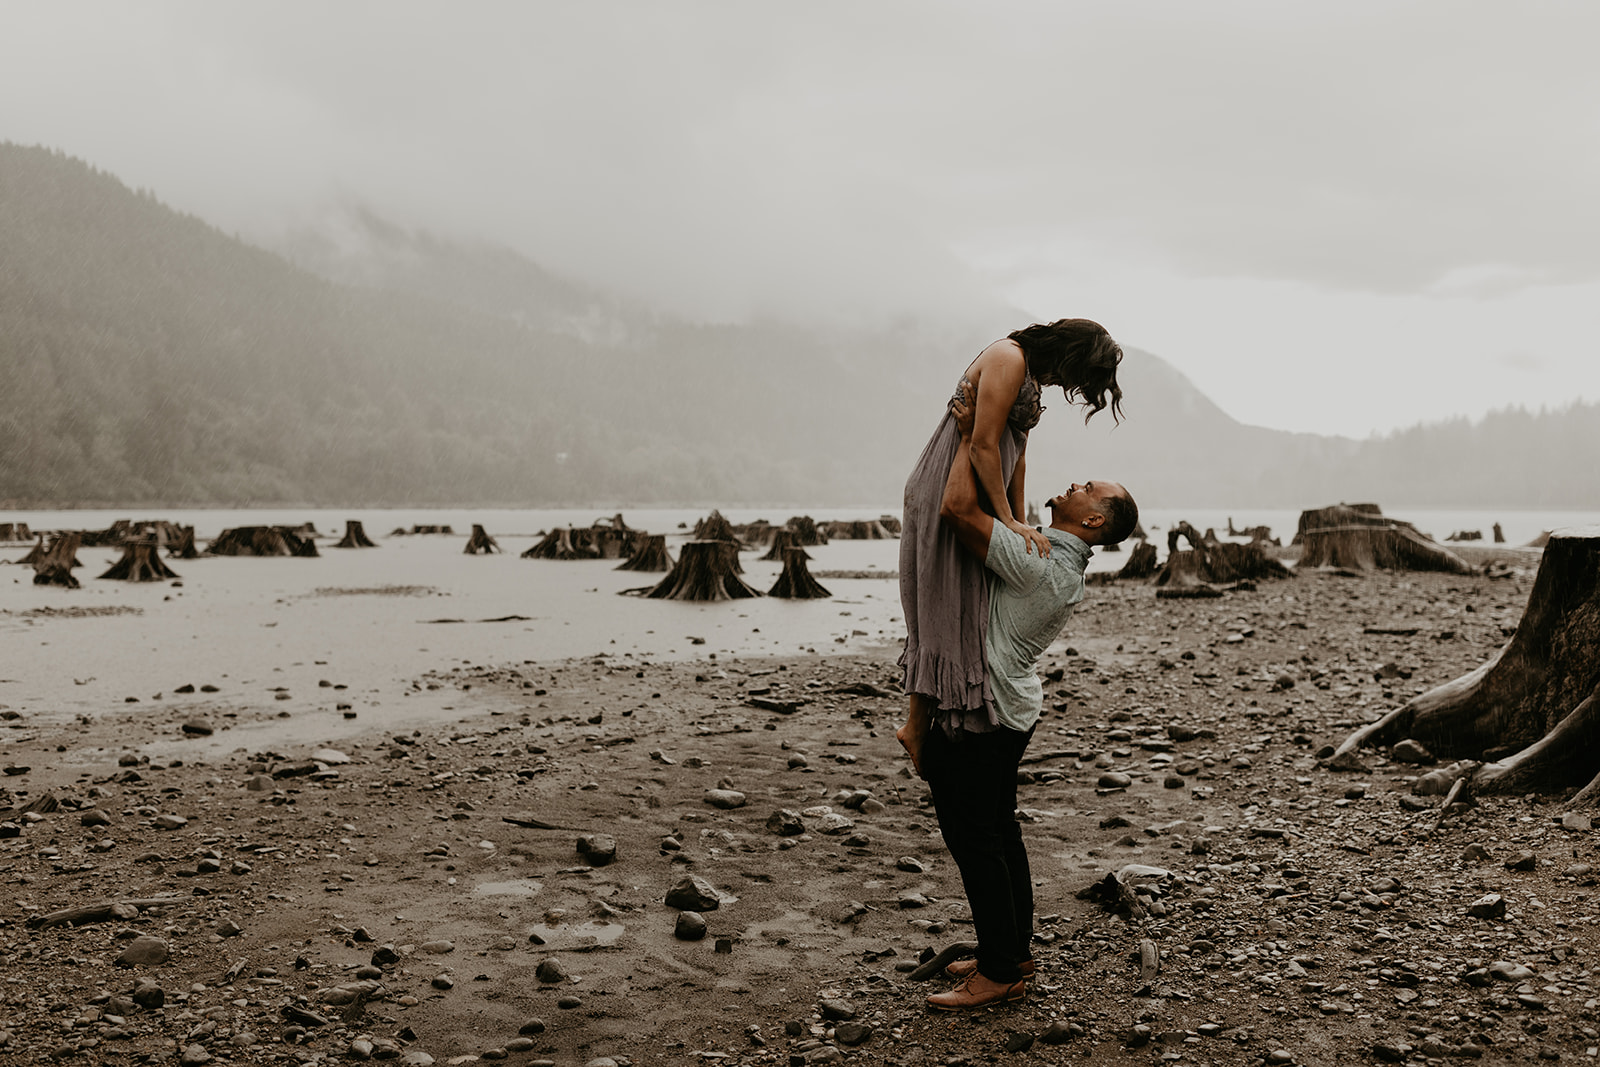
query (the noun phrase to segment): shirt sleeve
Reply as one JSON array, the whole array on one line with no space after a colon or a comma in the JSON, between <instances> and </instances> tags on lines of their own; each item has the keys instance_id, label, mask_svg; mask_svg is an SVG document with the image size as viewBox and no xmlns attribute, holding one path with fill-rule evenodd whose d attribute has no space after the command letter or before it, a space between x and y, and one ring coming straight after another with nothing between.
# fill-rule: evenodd
<instances>
[{"instance_id":1,"label":"shirt sleeve","mask_svg":"<svg viewBox=\"0 0 1600 1067\"><path fill-rule=\"evenodd\" d=\"M1037 551L1028 552L1026 539L996 520L993 524L986 564L987 568L995 573L1011 591L1024 596L1037 587L1046 574L1048 563Z\"/></svg>"}]
</instances>

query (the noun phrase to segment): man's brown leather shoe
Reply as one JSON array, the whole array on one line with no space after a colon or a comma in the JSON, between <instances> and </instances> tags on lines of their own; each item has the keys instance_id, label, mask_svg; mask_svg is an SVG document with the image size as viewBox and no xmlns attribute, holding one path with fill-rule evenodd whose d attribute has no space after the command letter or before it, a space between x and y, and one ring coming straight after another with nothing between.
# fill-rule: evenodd
<instances>
[{"instance_id":1,"label":"man's brown leather shoe","mask_svg":"<svg viewBox=\"0 0 1600 1067\"><path fill-rule=\"evenodd\" d=\"M945 968L945 973L950 977L959 979L964 978L976 970L977 962L975 957L954 961ZM1035 973L1035 962L1030 959L1022 962L1019 966L1022 978L1032 978Z\"/></svg>"},{"instance_id":2,"label":"man's brown leather shoe","mask_svg":"<svg viewBox=\"0 0 1600 1067\"><path fill-rule=\"evenodd\" d=\"M972 1010L998 1004L1020 1001L1025 997L1028 979L1024 978L1010 985L992 982L982 976L980 972L975 971L946 993L930 995L927 999L929 1006L937 1010L954 1012Z\"/></svg>"}]
</instances>

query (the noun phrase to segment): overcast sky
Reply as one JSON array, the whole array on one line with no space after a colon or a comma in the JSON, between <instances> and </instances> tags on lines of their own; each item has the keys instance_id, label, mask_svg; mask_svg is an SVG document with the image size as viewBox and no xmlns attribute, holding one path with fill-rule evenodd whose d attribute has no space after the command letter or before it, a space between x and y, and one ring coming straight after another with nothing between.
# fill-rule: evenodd
<instances>
[{"instance_id":1,"label":"overcast sky","mask_svg":"<svg viewBox=\"0 0 1600 1067\"><path fill-rule=\"evenodd\" d=\"M1233 416L1258 425L1356 435L1518 403L1539 406L1600 397L1600 4L1583 3L1014 2L990 0L475 3L54 3L0 7L0 139L60 148L227 229L261 241L345 203L363 203L400 224L510 244L550 268L648 297L678 312L730 320L757 312L858 321L1010 302L1027 320L1084 315L1175 364ZM931 353L931 372L953 376L970 352Z\"/></svg>"}]
</instances>

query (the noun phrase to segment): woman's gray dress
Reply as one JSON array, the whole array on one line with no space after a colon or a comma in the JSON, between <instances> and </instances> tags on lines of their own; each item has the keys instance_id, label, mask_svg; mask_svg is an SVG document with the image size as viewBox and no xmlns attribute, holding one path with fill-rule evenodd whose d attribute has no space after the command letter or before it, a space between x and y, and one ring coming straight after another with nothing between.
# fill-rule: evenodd
<instances>
[{"instance_id":1,"label":"woman's gray dress","mask_svg":"<svg viewBox=\"0 0 1600 1067\"><path fill-rule=\"evenodd\" d=\"M953 415L947 411L906 482L900 547L899 582L907 632L906 647L899 660L905 691L932 697L943 710L983 709L988 692L984 648L988 616L988 596L984 567L941 522L939 515L944 488L960 442ZM1025 379L999 441L1002 473L1008 487L1028 431L1036 425L1042 411L1040 388L1031 376ZM980 485L980 497L985 511L992 511Z\"/></svg>"}]
</instances>

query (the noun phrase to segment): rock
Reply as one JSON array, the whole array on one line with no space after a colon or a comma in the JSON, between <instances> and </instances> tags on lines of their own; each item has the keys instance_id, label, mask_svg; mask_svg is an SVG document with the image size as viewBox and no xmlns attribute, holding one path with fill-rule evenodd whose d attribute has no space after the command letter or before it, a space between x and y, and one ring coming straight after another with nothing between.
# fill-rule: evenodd
<instances>
[{"instance_id":1,"label":"rock","mask_svg":"<svg viewBox=\"0 0 1600 1067\"><path fill-rule=\"evenodd\" d=\"M1035 1039L1033 1035L1023 1032L1012 1032L1008 1036L1004 1046L1006 1052L1013 1054L1023 1052L1032 1047Z\"/></svg>"},{"instance_id":2,"label":"rock","mask_svg":"<svg viewBox=\"0 0 1600 1067\"><path fill-rule=\"evenodd\" d=\"M249 791L260 792L271 792L274 787L273 780L265 774L259 774L251 777L244 782L244 788Z\"/></svg>"},{"instance_id":3,"label":"rock","mask_svg":"<svg viewBox=\"0 0 1600 1067\"><path fill-rule=\"evenodd\" d=\"M1530 851L1522 851L1504 862L1504 866L1507 870L1523 872L1532 871L1536 869L1538 862L1536 854Z\"/></svg>"},{"instance_id":4,"label":"rock","mask_svg":"<svg viewBox=\"0 0 1600 1067\"><path fill-rule=\"evenodd\" d=\"M835 1040L843 1045L853 1047L858 1046L868 1041L873 1036L873 1030L871 1026L857 1021L845 1021L839 1023L835 1028Z\"/></svg>"},{"instance_id":5,"label":"rock","mask_svg":"<svg viewBox=\"0 0 1600 1067\"><path fill-rule=\"evenodd\" d=\"M1488 861L1491 857L1489 851L1481 844L1473 843L1466 846L1460 856L1460 861L1470 863Z\"/></svg>"},{"instance_id":6,"label":"rock","mask_svg":"<svg viewBox=\"0 0 1600 1067\"><path fill-rule=\"evenodd\" d=\"M235 937L243 934L243 929L237 923L230 919L225 919L216 926L215 933L219 936L225 938Z\"/></svg>"},{"instance_id":7,"label":"rock","mask_svg":"<svg viewBox=\"0 0 1600 1067\"><path fill-rule=\"evenodd\" d=\"M687 941L695 941L703 939L707 932L707 923L701 914L695 911L680 911L677 917L674 930L674 935L677 939Z\"/></svg>"},{"instance_id":8,"label":"rock","mask_svg":"<svg viewBox=\"0 0 1600 1067\"><path fill-rule=\"evenodd\" d=\"M424 942L418 946L419 951L431 954L447 954L454 951L456 946L452 941L439 939Z\"/></svg>"},{"instance_id":9,"label":"rock","mask_svg":"<svg viewBox=\"0 0 1600 1067\"><path fill-rule=\"evenodd\" d=\"M170 948L167 942L161 938L153 935L141 935L133 940L114 961L119 966L158 966L167 961L170 955Z\"/></svg>"},{"instance_id":10,"label":"rock","mask_svg":"<svg viewBox=\"0 0 1600 1067\"><path fill-rule=\"evenodd\" d=\"M690 911L707 911L716 910L720 905L720 897L715 888L703 878L695 875L688 875L673 886L666 896L665 902L667 906Z\"/></svg>"},{"instance_id":11,"label":"rock","mask_svg":"<svg viewBox=\"0 0 1600 1067\"><path fill-rule=\"evenodd\" d=\"M211 736L214 732L214 728L209 722L203 719L196 718L185 721L181 728L184 734L192 736Z\"/></svg>"},{"instance_id":12,"label":"rock","mask_svg":"<svg viewBox=\"0 0 1600 1067\"><path fill-rule=\"evenodd\" d=\"M196 1043L186 1046L179 1057L179 1062L182 1067L197 1067L210 1061L212 1057L208 1051L201 1045Z\"/></svg>"},{"instance_id":13,"label":"rock","mask_svg":"<svg viewBox=\"0 0 1600 1067\"><path fill-rule=\"evenodd\" d=\"M855 1008L847 1001L834 998L822 998L819 1002L820 1012L824 1020L835 1021L845 1021L854 1019L857 1013Z\"/></svg>"},{"instance_id":14,"label":"rock","mask_svg":"<svg viewBox=\"0 0 1600 1067\"><path fill-rule=\"evenodd\" d=\"M835 812L828 812L815 818L812 825L815 831L824 835L837 836L850 832L854 829L854 823L848 818Z\"/></svg>"},{"instance_id":15,"label":"rock","mask_svg":"<svg viewBox=\"0 0 1600 1067\"><path fill-rule=\"evenodd\" d=\"M352 762L352 758L340 750L329 748L322 748L313 752L312 759L318 762L329 765L344 765Z\"/></svg>"},{"instance_id":16,"label":"rock","mask_svg":"<svg viewBox=\"0 0 1600 1067\"><path fill-rule=\"evenodd\" d=\"M536 977L541 983L556 984L567 980L568 976L562 963L556 957L550 957L540 962L536 969Z\"/></svg>"},{"instance_id":17,"label":"rock","mask_svg":"<svg viewBox=\"0 0 1600 1067\"><path fill-rule=\"evenodd\" d=\"M1490 893L1481 897L1468 906L1467 912L1469 916L1482 919L1502 919L1506 913L1506 902L1500 894Z\"/></svg>"},{"instance_id":18,"label":"rock","mask_svg":"<svg viewBox=\"0 0 1600 1067\"><path fill-rule=\"evenodd\" d=\"M519 1028L519 1034L524 1035L535 1035L543 1033L547 1026L541 1018L535 1017L523 1023Z\"/></svg>"},{"instance_id":19,"label":"rock","mask_svg":"<svg viewBox=\"0 0 1600 1067\"><path fill-rule=\"evenodd\" d=\"M400 961L401 956L393 944L384 944L374 951L371 957L371 964L380 967L391 966Z\"/></svg>"},{"instance_id":20,"label":"rock","mask_svg":"<svg viewBox=\"0 0 1600 1067\"><path fill-rule=\"evenodd\" d=\"M1566 812L1561 819L1561 825L1564 829L1583 832L1591 831L1593 827L1593 821L1589 815L1579 812Z\"/></svg>"},{"instance_id":21,"label":"rock","mask_svg":"<svg viewBox=\"0 0 1600 1067\"><path fill-rule=\"evenodd\" d=\"M1535 972L1525 966L1508 961L1495 961L1489 965L1488 970L1490 977L1498 981L1509 982L1525 982L1536 978Z\"/></svg>"},{"instance_id":22,"label":"rock","mask_svg":"<svg viewBox=\"0 0 1600 1067\"><path fill-rule=\"evenodd\" d=\"M1434 758L1427 748L1420 743L1412 739L1405 739L1395 744L1390 751L1390 758L1397 762L1412 764L1424 764L1433 762Z\"/></svg>"},{"instance_id":23,"label":"rock","mask_svg":"<svg viewBox=\"0 0 1600 1067\"><path fill-rule=\"evenodd\" d=\"M85 827L107 826L111 824L111 819L106 813L98 809L89 809L80 815L80 824Z\"/></svg>"},{"instance_id":24,"label":"rock","mask_svg":"<svg viewBox=\"0 0 1600 1067\"><path fill-rule=\"evenodd\" d=\"M175 830L180 829L187 825L188 821L185 817L170 814L163 814L155 817L153 823L158 829L167 830Z\"/></svg>"},{"instance_id":25,"label":"rock","mask_svg":"<svg viewBox=\"0 0 1600 1067\"><path fill-rule=\"evenodd\" d=\"M136 986L130 997L134 1004L147 1010L151 1010L163 1007L165 1003L165 992L162 986L153 980L142 979Z\"/></svg>"},{"instance_id":26,"label":"rock","mask_svg":"<svg viewBox=\"0 0 1600 1067\"><path fill-rule=\"evenodd\" d=\"M790 809L780 809L770 814L766 821L766 829L770 832L779 836L796 836L804 833L805 829L802 819L799 813Z\"/></svg>"},{"instance_id":27,"label":"rock","mask_svg":"<svg viewBox=\"0 0 1600 1067\"><path fill-rule=\"evenodd\" d=\"M503 1047L506 1052L512 1054L517 1054L534 1051L536 1043L529 1037L524 1036L508 1040Z\"/></svg>"},{"instance_id":28,"label":"rock","mask_svg":"<svg viewBox=\"0 0 1600 1067\"><path fill-rule=\"evenodd\" d=\"M1066 1043L1072 1036L1071 1025L1062 1020L1055 1020L1042 1032L1038 1036L1038 1040L1046 1044L1057 1045Z\"/></svg>"},{"instance_id":29,"label":"rock","mask_svg":"<svg viewBox=\"0 0 1600 1067\"><path fill-rule=\"evenodd\" d=\"M574 995L567 995L560 998L557 1002L557 1007L563 1010L572 1010L582 1006L582 999Z\"/></svg>"},{"instance_id":30,"label":"rock","mask_svg":"<svg viewBox=\"0 0 1600 1067\"><path fill-rule=\"evenodd\" d=\"M1097 787L1104 790L1119 789L1125 789L1132 785L1132 778L1126 773L1111 771L1098 776Z\"/></svg>"},{"instance_id":31,"label":"rock","mask_svg":"<svg viewBox=\"0 0 1600 1067\"><path fill-rule=\"evenodd\" d=\"M581 835L577 841L577 850L591 866L607 866L617 858L617 841L612 835L600 833Z\"/></svg>"},{"instance_id":32,"label":"rock","mask_svg":"<svg viewBox=\"0 0 1600 1067\"><path fill-rule=\"evenodd\" d=\"M1186 724L1176 723L1171 723L1166 726L1167 737L1172 741L1181 743L1194 740L1197 735L1196 729Z\"/></svg>"},{"instance_id":33,"label":"rock","mask_svg":"<svg viewBox=\"0 0 1600 1067\"><path fill-rule=\"evenodd\" d=\"M742 807L746 804L746 796L740 791L729 789L713 788L705 791L704 798L706 803L721 810L730 810Z\"/></svg>"},{"instance_id":34,"label":"rock","mask_svg":"<svg viewBox=\"0 0 1600 1067\"><path fill-rule=\"evenodd\" d=\"M431 1067L435 1062L434 1057L425 1052L417 1050L411 1050L402 1055L399 1062L404 1067Z\"/></svg>"},{"instance_id":35,"label":"rock","mask_svg":"<svg viewBox=\"0 0 1600 1067\"><path fill-rule=\"evenodd\" d=\"M1169 774L1163 778L1163 787L1169 789L1181 789L1185 787L1186 783L1185 779L1181 776L1174 774Z\"/></svg>"}]
</instances>

